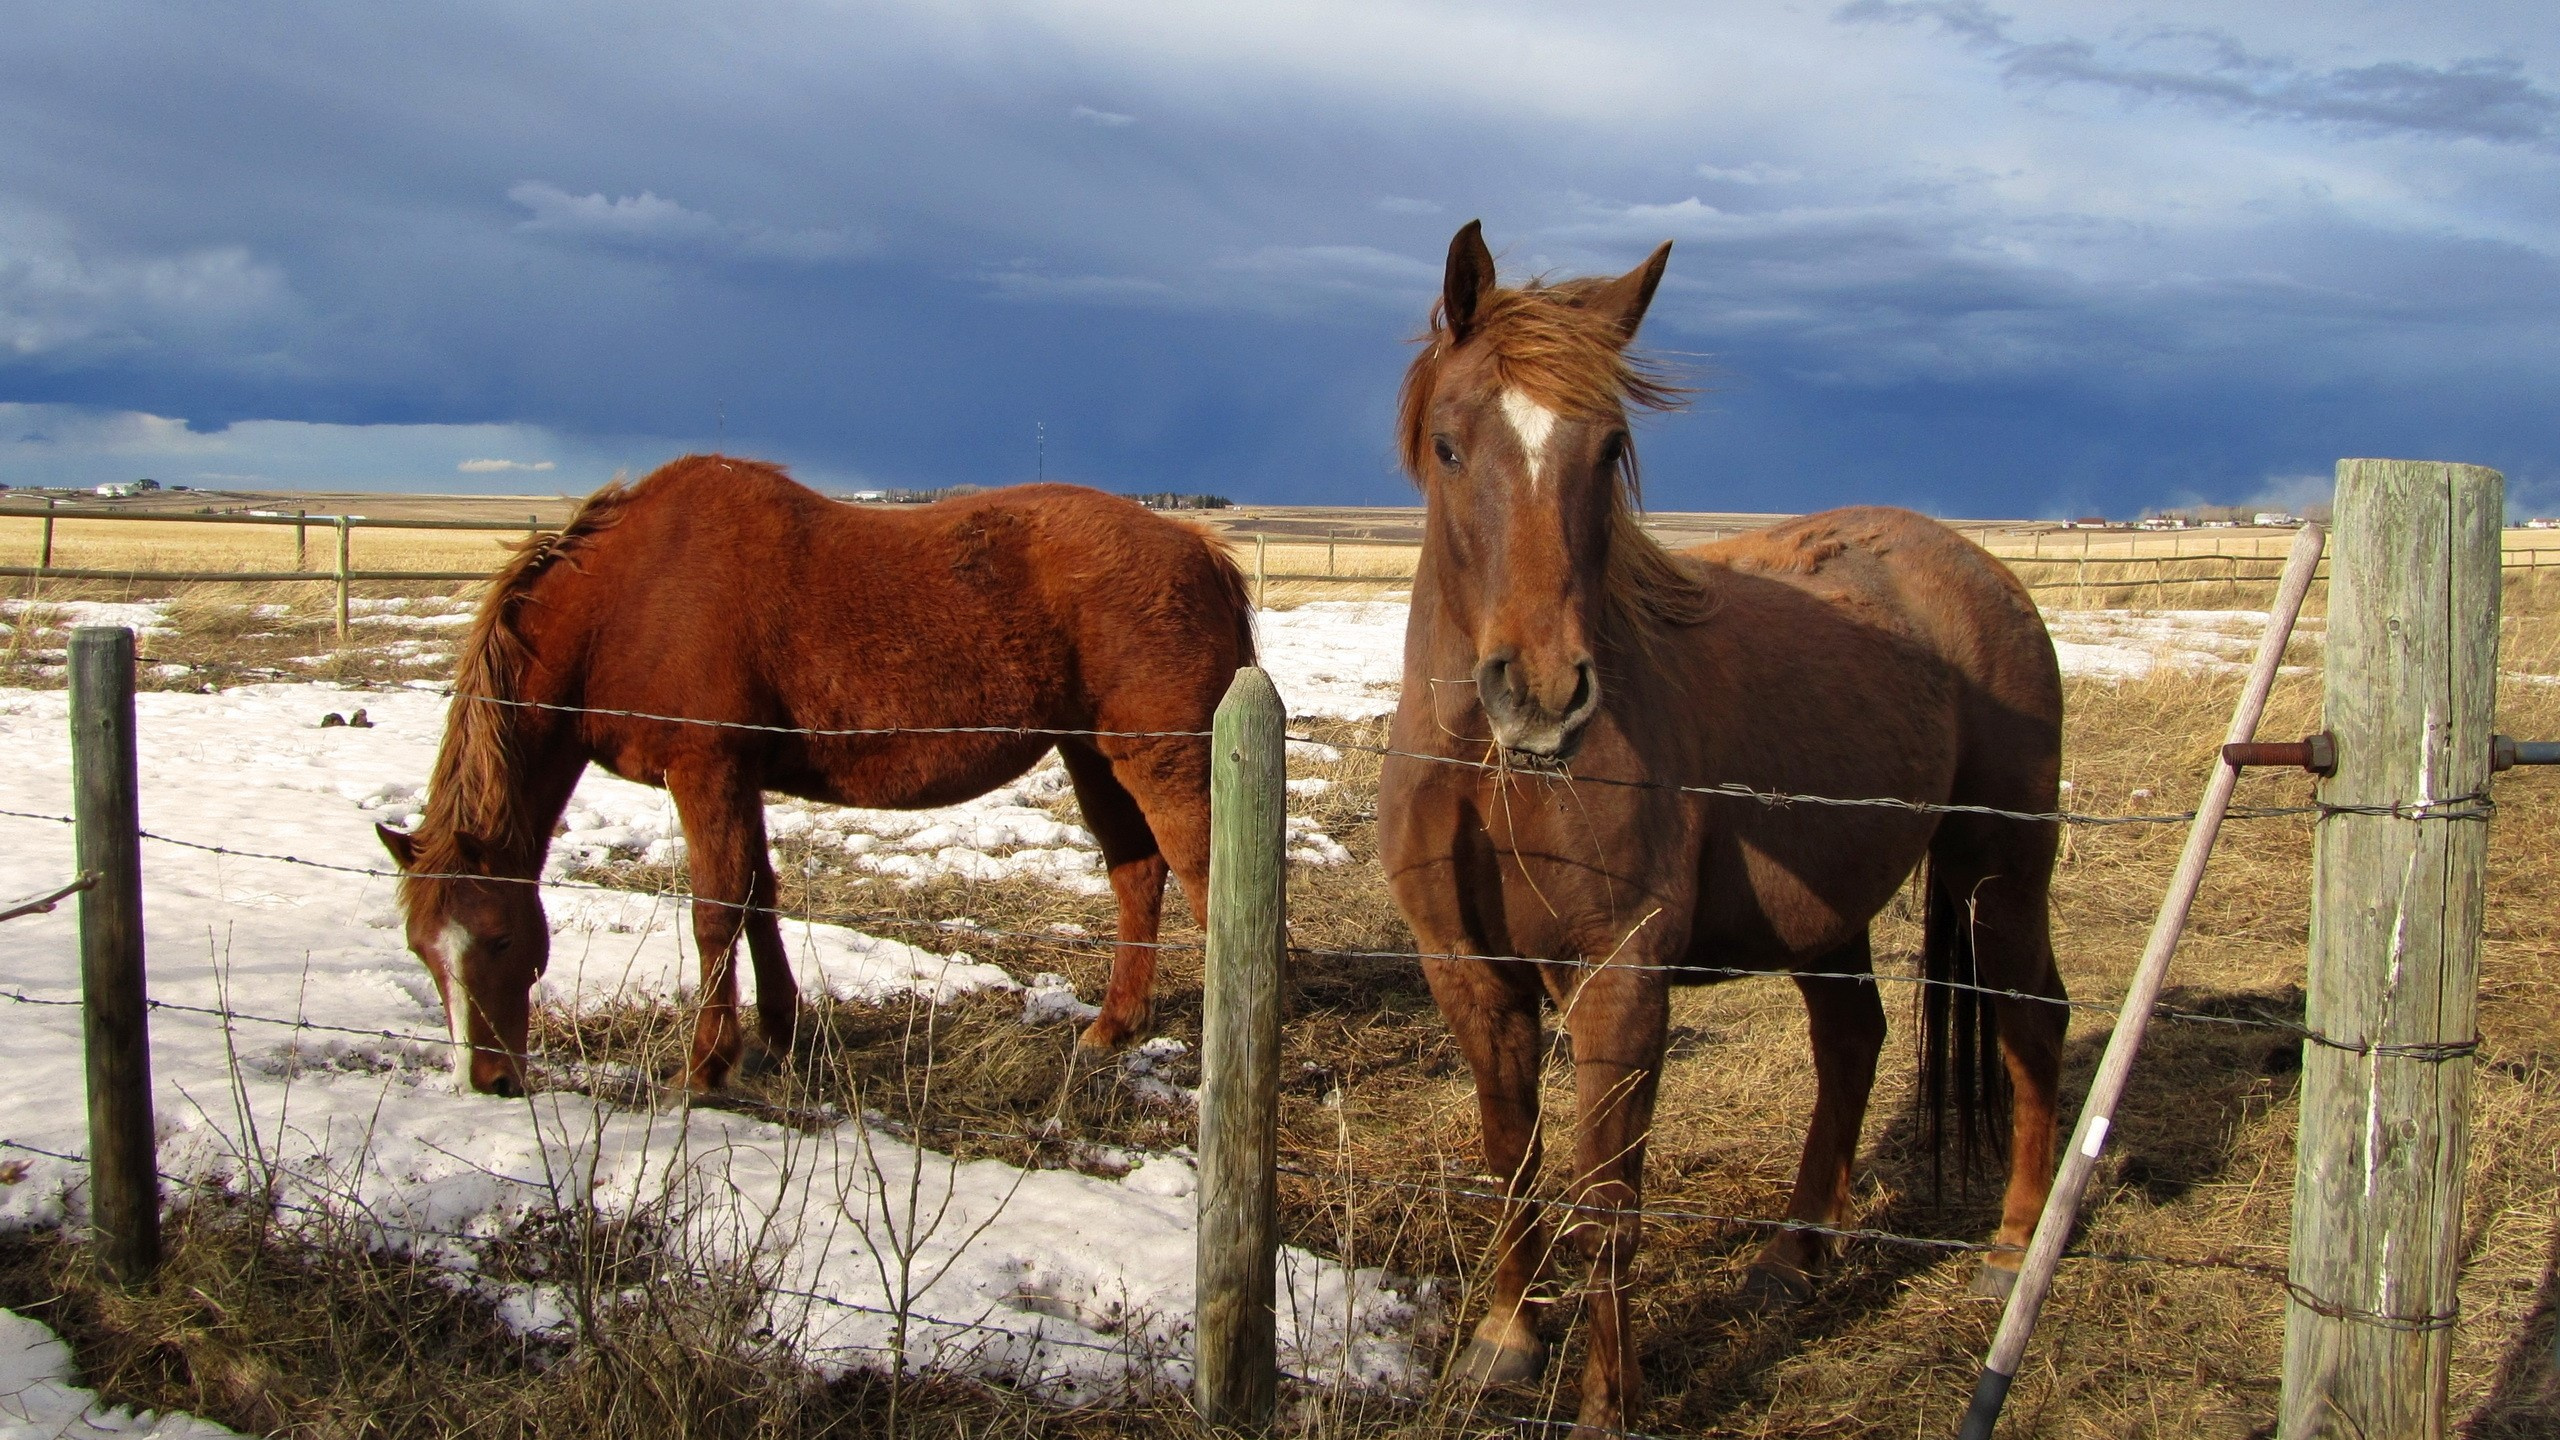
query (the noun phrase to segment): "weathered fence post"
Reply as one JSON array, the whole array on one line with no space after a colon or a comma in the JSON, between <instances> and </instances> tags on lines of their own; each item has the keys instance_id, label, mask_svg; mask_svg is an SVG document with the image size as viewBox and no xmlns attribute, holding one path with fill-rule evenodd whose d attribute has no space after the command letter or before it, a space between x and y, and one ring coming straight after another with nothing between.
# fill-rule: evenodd
<instances>
[{"instance_id":1,"label":"weathered fence post","mask_svg":"<svg viewBox=\"0 0 2560 1440\"><path fill-rule=\"evenodd\" d=\"M337 617L336 627L337 639L342 646L348 642L350 634L349 570L350 566L350 532L349 517L342 514L336 517L337 537L336 583Z\"/></svg>"},{"instance_id":2,"label":"weathered fence post","mask_svg":"<svg viewBox=\"0 0 2560 1440\"><path fill-rule=\"evenodd\" d=\"M1212 844L1202 1049L1195 1332L1195 1400L1204 1422L1257 1429L1270 1424L1276 1408L1276 1158L1281 988L1285 954L1283 706L1264 670L1240 668L1215 715L1211 748Z\"/></svg>"},{"instance_id":3,"label":"weathered fence post","mask_svg":"<svg viewBox=\"0 0 2560 1440\"><path fill-rule=\"evenodd\" d=\"M92 1228L97 1251L111 1276L125 1285L141 1283L157 1268L160 1259L159 1200L149 1054L139 842L137 756L134 716L134 632L121 627L79 627L72 634L68 656L77 869L100 877L78 902L89 1120Z\"/></svg>"},{"instance_id":4,"label":"weathered fence post","mask_svg":"<svg viewBox=\"0 0 2560 1440\"><path fill-rule=\"evenodd\" d=\"M298 509L295 513L295 570L299 572L307 572L307 509Z\"/></svg>"},{"instance_id":5,"label":"weathered fence post","mask_svg":"<svg viewBox=\"0 0 2560 1440\"><path fill-rule=\"evenodd\" d=\"M56 500L49 496L45 502L46 508L42 524L42 536L39 569L49 569L53 566Z\"/></svg>"},{"instance_id":6,"label":"weathered fence post","mask_svg":"<svg viewBox=\"0 0 2560 1440\"><path fill-rule=\"evenodd\" d=\"M2336 1437L2376 1440L2443 1437L2469 1129L2500 595L2501 474L2469 465L2350 459L2338 464L2324 720L2336 743L2336 772L2319 786L2324 813L2315 844L2306 1025L2317 1039L2305 1043L2279 1433L2284 1440Z\"/></svg>"},{"instance_id":7,"label":"weathered fence post","mask_svg":"<svg viewBox=\"0 0 2560 1440\"><path fill-rule=\"evenodd\" d=\"M1267 533L1256 532L1254 606L1257 611L1264 608L1267 585Z\"/></svg>"}]
</instances>

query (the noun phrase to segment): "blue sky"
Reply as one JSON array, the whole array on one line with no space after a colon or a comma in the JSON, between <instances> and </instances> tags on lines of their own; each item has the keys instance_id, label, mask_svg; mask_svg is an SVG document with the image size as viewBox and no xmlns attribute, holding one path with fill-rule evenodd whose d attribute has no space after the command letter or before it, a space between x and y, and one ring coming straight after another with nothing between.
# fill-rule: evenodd
<instances>
[{"instance_id":1,"label":"blue sky","mask_svg":"<svg viewBox=\"0 0 2560 1440\"><path fill-rule=\"evenodd\" d=\"M1135 3L1131 0L367 5L8 5L0 57L0 479L569 491L720 441L832 486L1025 480L1043 424L1049 473L1117 489L1214 490L1252 501L1405 502L1387 445L1392 394L1454 228L1480 216L1509 276L1625 269L1665 237L1677 244L1644 340L1685 366L1703 394L1639 432L1656 507L1779 510L1884 500L1953 515L2053 515L2301 495L2342 454L2469 460L2506 469L2517 509L2560 510L2560 33L2543 4L1851 4Z\"/></svg>"}]
</instances>

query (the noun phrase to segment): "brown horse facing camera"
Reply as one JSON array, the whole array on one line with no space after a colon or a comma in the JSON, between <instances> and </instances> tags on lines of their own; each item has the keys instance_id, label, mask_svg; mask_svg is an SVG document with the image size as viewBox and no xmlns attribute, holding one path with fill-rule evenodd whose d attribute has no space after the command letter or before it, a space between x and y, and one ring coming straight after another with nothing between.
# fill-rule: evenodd
<instances>
[{"instance_id":1,"label":"brown horse facing camera","mask_svg":"<svg viewBox=\"0 0 2560 1440\"><path fill-rule=\"evenodd\" d=\"M1717 980L1706 966L1794 972L1808 1010L1818 1092L1787 1217L1824 1225L1847 1217L1852 1167L1886 1022L1881 1001L1871 974L1869 922L1926 859L1925 975L2060 999L2047 918L2057 830L2049 821L1698 796L1659 787L1739 783L1766 792L1949 803L2049 814L2056 805L2061 704L2057 659L2030 597L2000 564L1944 527L1911 512L1867 507L1819 514L1673 556L1632 519L1636 473L1627 408L1667 408L1677 394L1626 352L1666 266L1668 243L1625 277L1503 289L1475 223L1452 242L1441 303L1401 395L1401 456L1428 500L1392 747L1453 762L1392 756L1382 774L1380 839L1391 888L1416 937L1431 988L1473 1071L1489 1169L1506 1183L1488 1311L1457 1364L1486 1383L1527 1379L1547 1355L1526 1299L1547 1249L1531 1187L1540 1165L1541 999L1554 1003L1572 1047L1578 1115L1567 1234L1590 1259L1582 1427L1621 1426L1638 1384L1625 1291L1638 1244L1642 1165L1664 1052L1670 987ZM2052 1179L2061 1008L1925 986L1923 1069L1934 1113L1951 1089L1966 1131L2013 1095L2000 1245L2024 1247ZM1766 1303L1806 1298L1826 1251L1819 1235L1783 1229L1758 1254L1749 1288ZM1980 1278L1993 1290L2015 1277L2016 1254L1994 1255Z\"/></svg>"},{"instance_id":2,"label":"brown horse facing camera","mask_svg":"<svg viewBox=\"0 0 2560 1440\"><path fill-rule=\"evenodd\" d=\"M776 913L762 807L767 790L834 804L906 809L957 804L1021 775L1055 744L1106 863L1120 918L1108 995L1079 1044L1109 1050L1145 1024L1167 868L1200 913L1208 895L1207 740L1148 734L1060 736L1032 731L1205 732L1235 669L1253 659L1250 609L1239 569L1210 536L1124 500L1064 484L1025 486L914 508L857 507L828 500L768 464L713 455L677 459L634 485L611 484L584 501L563 532L528 543L493 578L463 647L448 723L418 830L380 832L399 864L409 943L436 978L457 1043L456 1075L481 1092L521 1093L532 986L547 964L550 931L535 885L555 825L588 763L670 792L680 813L696 895L691 918L702 963L701 1009L683 1081L697 1090L720 1086L743 1054L734 951L742 931L754 964L762 1039L777 1054L793 1043L798 999ZM1002 733L811 735L789 731L1008 726Z\"/></svg>"}]
</instances>

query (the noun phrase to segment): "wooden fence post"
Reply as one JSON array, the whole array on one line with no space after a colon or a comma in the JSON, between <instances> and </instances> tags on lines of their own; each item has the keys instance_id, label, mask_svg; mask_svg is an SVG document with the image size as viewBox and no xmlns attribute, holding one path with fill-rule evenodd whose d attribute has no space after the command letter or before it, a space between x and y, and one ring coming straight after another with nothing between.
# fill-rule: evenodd
<instances>
[{"instance_id":1,"label":"wooden fence post","mask_svg":"<svg viewBox=\"0 0 2560 1440\"><path fill-rule=\"evenodd\" d=\"M307 510L299 508L296 512L295 534L296 554L294 567L296 571L307 571Z\"/></svg>"},{"instance_id":2,"label":"wooden fence post","mask_svg":"<svg viewBox=\"0 0 2560 1440\"><path fill-rule=\"evenodd\" d=\"M42 536L39 569L49 569L53 567L56 499L48 496L42 526Z\"/></svg>"},{"instance_id":3,"label":"wooden fence post","mask_svg":"<svg viewBox=\"0 0 2560 1440\"><path fill-rule=\"evenodd\" d=\"M1195 1401L1204 1422L1257 1429L1271 1424L1276 1408L1276 1159L1281 990L1285 953L1283 705L1269 677L1258 667L1239 669L1214 718L1211 763L1212 843L1201 1072L1195 1335Z\"/></svg>"},{"instance_id":4,"label":"wooden fence post","mask_svg":"<svg viewBox=\"0 0 2560 1440\"><path fill-rule=\"evenodd\" d=\"M1256 532L1254 606L1257 611L1265 607L1265 595L1267 587L1267 533Z\"/></svg>"},{"instance_id":5,"label":"wooden fence post","mask_svg":"<svg viewBox=\"0 0 2560 1440\"><path fill-rule=\"evenodd\" d=\"M2469 1129L2500 595L2501 474L2478 466L2352 459L2338 464L2324 721L2337 742L2337 770L2318 789L2324 805L2384 808L2384 813L2325 813L2315 843L2306 1026L2320 1039L2305 1042L2279 1436L2396 1440L2443 1437Z\"/></svg>"},{"instance_id":6,"label":"wooden fence post","mask_svg":"<svg viewBox=\"0 0 2560 1440\"><path fill-rule=\"evenodd\" d=\"M341 646L348 644L350 633L349 565L350 557L350 534L349 517L343 514L336 517L337 536L336 585L337 615L337 639Z\"/></svg>"},{"instance_id":7,"label":"wooden fence post","mask_svg":"<svg viewBox=\"0 0 2560 1440\"><path fill-rule=\"evenodd\" d=\"M160 1261L159 1198L149 1052L138 821L137 755L134 722L135 644L133 631L122 627L79 627L72 633L68 656L77 868L100 877L80 898L79 915L89 1120L92 1229L97 1251L110 1275L128 1287L148 1279Z\"/></svg>"}]
</instances>

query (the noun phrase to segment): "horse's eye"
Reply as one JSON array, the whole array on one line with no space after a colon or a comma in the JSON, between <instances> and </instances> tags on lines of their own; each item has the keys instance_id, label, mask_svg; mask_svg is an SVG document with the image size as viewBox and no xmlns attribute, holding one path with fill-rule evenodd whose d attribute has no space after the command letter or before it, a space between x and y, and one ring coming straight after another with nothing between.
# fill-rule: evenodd
<instances>
[{"instance_id":1,"label":"horse's eye","mask_svg":"<svg viewBox=\"0 0 2560 1440\"><path fill-rule=\"evenodd\" d=\"M1626 451L1628 438L1624 431L1613 431L1604 441L1599 454L1599 465L1602 470L1614 469L1619 465Z\"/></svg>"},{"instance_id":2,"label":"horse's eye","mask_svg":"<svg viewBox=\"0 0 2560 1440\"><path fill-rule=\"evenodd\" d=\"M492 953L503 953L511 947L513 936L501 934L483 939L480 943Z\"/></svg>"},{"instance_id":3,"label":"horse's eye","mask_svg":"<svg viewBox=\"0 0 2560 1440\"><path fill-rule=\"evenodd\" d=\"M1460 467L1460 458L1453 442L1445 435L1434 435L1433 440L1433 448L1438 461L1444 468L1454 472Z\"/></svg>"}]
</instances>

